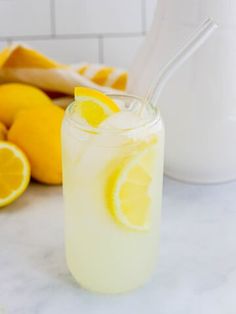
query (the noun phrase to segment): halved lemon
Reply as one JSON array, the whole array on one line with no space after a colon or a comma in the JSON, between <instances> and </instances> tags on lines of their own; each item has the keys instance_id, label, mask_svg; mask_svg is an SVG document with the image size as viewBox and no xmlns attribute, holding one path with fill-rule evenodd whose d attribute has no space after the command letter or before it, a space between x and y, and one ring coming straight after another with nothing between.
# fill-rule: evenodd
<instances>
[{"instance_id":1,"label":"halved lemon","mask_svg":"<svg viewBox=\"0 0 236 314\"><path fill-rule=\"evenodd\" d=\"M27 187L29 183L30 179L30 166L27 158L23 152L16 146L8 142L0 141L0 208L12 202L22 194Z\"/></svg>"},{"instance_id":2,"label":"halved lemon","mask_svg":"<svg viewBox=\"0 0 236 314\"><path fill-rule=\"evenodd\" d=\"M155 145L146 145L145 149L135 154L135 157L124 158L115 168L108 180L107 189L107 201L109 209L117 222L130 229L143 231L149 228L150 215L151 199L149 193L150 185L152 180L156 155Z\"/></svg>"},{"instance_id":3,"label":"halved lemon","mask_svg":"<svg viewBox=\"0 0 236 314\"><path fill-rule=\"evenodd\" d=\"M75 87L75 100L77 103L76 109L79 113L82 118L86 120L89 125L93 127L98 127L100 123L104 121L106 118L114 113L119 112L120 110L117 104L110 98L101 92L89 88L83 87Z\"/></svg>"}]
</instances>

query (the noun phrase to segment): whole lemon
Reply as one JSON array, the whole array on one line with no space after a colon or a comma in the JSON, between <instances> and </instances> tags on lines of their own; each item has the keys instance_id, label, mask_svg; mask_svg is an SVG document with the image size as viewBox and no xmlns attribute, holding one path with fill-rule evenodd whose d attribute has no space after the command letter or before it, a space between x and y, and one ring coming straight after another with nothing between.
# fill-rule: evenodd
<instances>
[{"instance_id":1,"label":"whole lemon","mask_svg":"<svg viewBox=\"0 0 236 314\"><path fill-rule=\"evenodd\" d=\"M51 100L44 92L37 88L29 85L17 83L9 83L7 84L0 85L0 119L8 128L12 124L16 115L19 111L23 109L40 108L53 104Z\"/></svg>"},{"instance_id":2,"label":"whole lemon","mask_svg":"<svg viewBox=\"0 0 236 314\"><path fill-rule=\"evenodd\" d=\"M8 133L8 140L14 143L22 149L29 159L31 166L32 177L41 183L52 184L60 184L62 180L61 151L61 124L63 119L64 113L63 109L53 105L48 107L26 110L24 110L18 113Z\"/></svg>"},{"instance_id":3,"label":"whole lemon","mask_svg":"<svg viewBox=\"0 0 236 314\"><path fill-rule=\"evenodd\" d=\"M0 122L0 140L5 140L7 134L7 130L4 124Z\"/></svg>"}]
</instances>

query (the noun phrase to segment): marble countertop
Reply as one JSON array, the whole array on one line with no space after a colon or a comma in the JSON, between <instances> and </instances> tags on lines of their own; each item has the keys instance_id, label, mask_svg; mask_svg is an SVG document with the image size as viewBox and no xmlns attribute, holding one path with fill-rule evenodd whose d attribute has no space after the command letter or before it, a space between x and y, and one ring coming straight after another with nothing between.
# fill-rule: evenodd
<instances>
[{"instance_id":1,"label":"marble countertop","mask_svg":"<svg viewBox=\"0 0 236 314\"><path fill-rule=\"evenodd\" d=\"M152 281L143 288L129 294L113 296L96 295L83 290L75 283L68 272L64 257L63 230L63 207L61 191L61 187L49 187L32 184L26 193L16 202L4 210L0 210L0 314L11 314L75 314L145 314L236 314L236 182L222 185L205 186L184 184L165 178L161 236L161 253L157 271Z\"/></svg>"}]
</instances>

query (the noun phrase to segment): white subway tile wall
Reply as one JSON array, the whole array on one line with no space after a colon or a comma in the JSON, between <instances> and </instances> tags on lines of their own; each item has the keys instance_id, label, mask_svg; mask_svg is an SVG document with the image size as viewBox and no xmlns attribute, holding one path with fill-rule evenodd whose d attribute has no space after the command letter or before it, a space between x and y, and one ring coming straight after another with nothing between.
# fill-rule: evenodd
<instances>
[{"instance_id":1,"label":"white subway tile wall","mask_svg":"<svg viewBox=\"0 0 236 314\"><path fill-rule=\"evenodd\" d=\"M0 37L6 37L23 36L50 35L51 33L51 26L50 19L51 15L50 0L31 1L29 0L0 0Z\"/></svg>"},{"instance_id":2,"label":"white subway tile wall","mask_svg":"<svg viewBox=\"0 0 236 314\"><path fill-rule=\"evenodd\" d=\"M56 30L56 34L112 34L132 32L142 32L142 17L141 13L142 5L142 0L85 0L55 0L55 10Z\"/></svg>"},{"instance_id":3,"label":"white subway tile wall","mask_svg":"<svg viewBox=\"0 0 236 314\"><path fill-rule=\"evenodd\" d=\"M37 40L29 40L21 41L21 43L24 43L31 47L33 47L44 54L51 58L54 58L56 61L68 63L76 63L82 61L87 61L95 63L99 63L99 39L95 38L88 38L70 39L64 38L66 39L60 39L56 38L52 40L51 39Z\"/></svg>"},{"instance_id":4,"label":"white subway tile wall","mask_svg":"<svg viewBox=\"0 0 236 314\"><path fill-rule=\"evenodd\" d=\"M0 0L0 49L13 42L22 42L61 62L70 63L76 63L85 61L97 63L98 62L126 68L130 66L137 50L150 26L157 0L48 0L42 0L38 1L26 0Z\"/></svg>"},{"instance_id":5,"label":"white subway tile wall","mask_svg":"<svg viewBox=\"0 0 236 314\"><path fill-rule=\"evenodd\" d=\"M116 38L104 38L103 41L104 52L103 54L104 60L103 58L104 63L109 65L113 65L115 59L116 66L124 67L128 68L131 64L133 60L133 58L143 39L143 36L136 36L138 37Z\"/></svg>"}]
</instances>

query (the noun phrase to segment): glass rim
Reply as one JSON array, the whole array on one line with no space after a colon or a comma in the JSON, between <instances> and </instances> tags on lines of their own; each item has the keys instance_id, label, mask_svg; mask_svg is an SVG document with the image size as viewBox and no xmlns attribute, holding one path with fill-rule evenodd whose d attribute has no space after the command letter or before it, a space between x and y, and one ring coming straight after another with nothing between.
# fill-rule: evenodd
<instances>
[{"instance_id":1,"label":"glass rim","mask_svg":"<svg viewBox=\"0 0 236 314\"><path fill-rule=\"evenodd\" d=\"M103 133L103 134L107 133L116 134L123 134L141 131L144 129L152 127L157 124L158 124L161 118L160 113L159 107L158 106L154 107L153 105L150 105L150 107L153 111L154 115L154 117L150 119L148 119L141 124L136 127L130 127L122 129L110 128L94 127L89 125L83 124L77 121L70 116L74 107L76 101L74 100L73 102L69 104L65 111L65 116L66 120L74 126L76 127L83 132L87 133L94 134L94 135ZM110 92L105 94L108 96L114 98L126 98L135 99L141 102L143 102L143 98L135 95L129 94L122 94L110 93Z\"/></svg>"}]
</instances>

